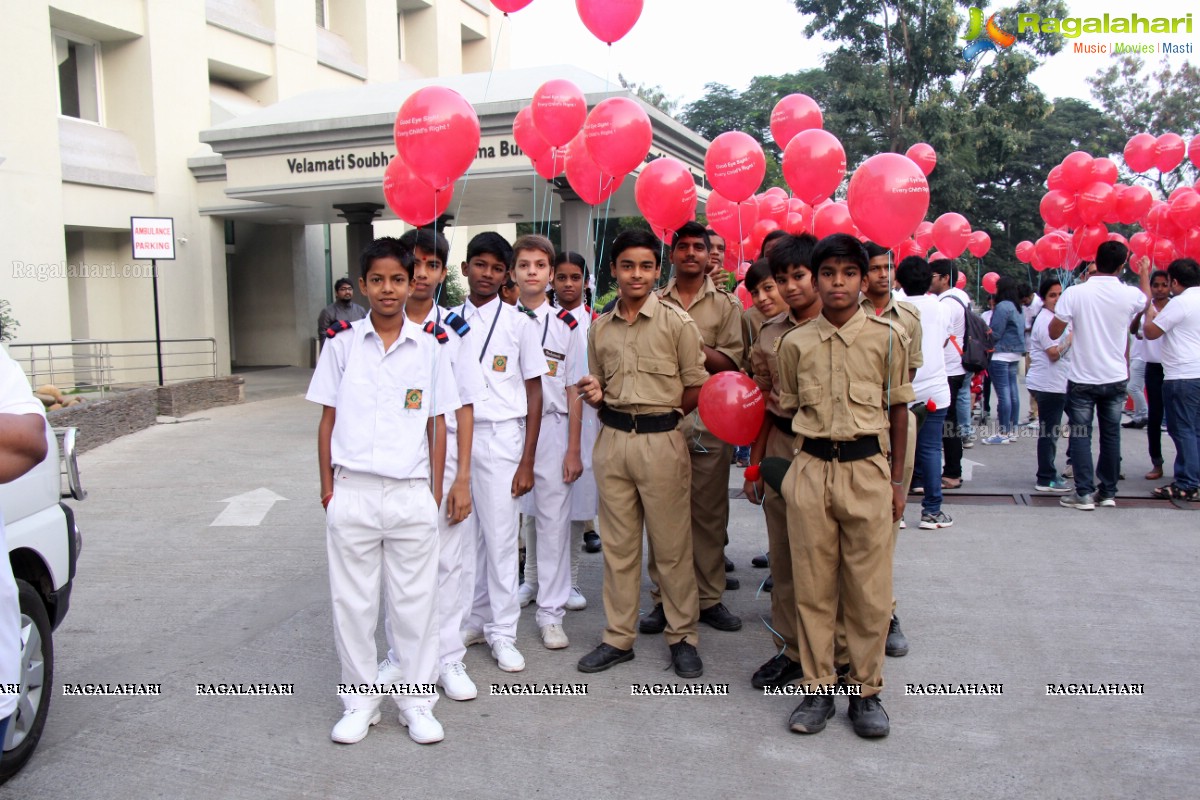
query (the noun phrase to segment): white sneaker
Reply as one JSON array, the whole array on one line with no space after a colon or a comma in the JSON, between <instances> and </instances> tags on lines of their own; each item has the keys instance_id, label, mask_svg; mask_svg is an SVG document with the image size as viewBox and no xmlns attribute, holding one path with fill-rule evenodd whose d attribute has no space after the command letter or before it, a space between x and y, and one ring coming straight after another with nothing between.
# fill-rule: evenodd
<instances>
[{"instance_id":1,"label":"white sneaker","mask_svg":"<svg viewBox=\"0 0 1200 800\"><path fill-rule=\"evenodd\" d=\"M587 600L582 594L578 586L572 586L565 608L573 611L586 609L587 605Z\"/></svg>"},{"instance_id":2,"label":"white sneaker","mask_svg":"<svg viewBox=\"0 0 1200 800\"><path fill-rule=\"evenodd\" d=\"M381 713L378 708L373 709L356 709L346 710L341 718L334 726L331 733L331 739L335 742L346 744L354 744L365 738L370 728L381 720Z\"/></svg>"},{"instance_id":3,"label":"white sneaker","mask_svg":"<svg viewBox=\"0 0 1200 800\"><path fill-rule=\"evenodd\" d=\"M981 440L983 445L1008 445L1010 442L1007 436L999 434L995 434Z\"/></svg>"},{"instance_id":4,"label":"white sneaker","mask_svg":"<svg viewBox=\"0 0 1200 800\"><path fill-rule=\"evenodd\" d=\"M526 583L522 583L518 588L517 597L521 608L525 607L535 600L537 595L537 586Z\"/></svg>"},{"instance_id":5,"label":"white sneaker","mask_svg":"<svg viewBox=\"0 0 1200 800\"><path fill-rule=\"evenodd\" d=\"M442 686L444 693L448 698L458 701L468 701L477 698L477 688L467 673L464 664L459 661L445 663L441 667L438 682Z\"/></svg>"},{"instance_id":6,"label":"white sneaker","mask_svg":"<svg viewBox=\"0 0 1200 800\"><path fill-rule=\"evenodd\" d=\"M430 707L424 705L400 710L399 715L399 723L408 728L408 732L411 739L420 744L429 744L439 742L444 739L444 729L434 716Z\"/></svg>"},{"instance_id":7,"label":"white sneaker","mask_svg":"<svg viewBox=\"0 0 1200 800\"><path fill-rule=\"evenodd\" d=\"M899 523L899 529L906 529L906 522L902 517Z\"/></svg>"},{"instance_id":8,"label":"white sneaker","mask_svg":"<svg viewBox=\"0 0 1200 800\"><path fill-rule=\"evenodd\" d=\"M460 631L464 647L469 647L476 644L486 643L486 638L482 631L468 628L465 628Z\"/></svg>"},{"instance_id":9,"label":"white sneaker","mask_svg":"<svg viewBox=\"0 0 1200 800\"><path fill-rule=\"evenodd\" d=\"M545 647L552 650L563 649L569 647L569 640L565 633L561 624L548 624L540 628L541 636Z\"/></svg>"},{"instance_id":10,"label":"white sneaker","mask_svg":"<svg viewBox=\"0 0 1200 800\"><path fill-rule=\"evenodd\" d=\"M378 664L378 673L377 682L381 684L388 685L403 681L403 675L399 665L397 665L386 658Z\"/></svg>"},{"instance_id":11,"label":"white sneaker","mask_svg":"<svg viewBox=\"0 0 1200 800\"><path fill-rule=\"evenodd\" d=\"M525 661L513 642L507 639L498 639L491 645L491 652L501 670L507 672L519 672L525 669Z\"/></svg>"}]
</instances>

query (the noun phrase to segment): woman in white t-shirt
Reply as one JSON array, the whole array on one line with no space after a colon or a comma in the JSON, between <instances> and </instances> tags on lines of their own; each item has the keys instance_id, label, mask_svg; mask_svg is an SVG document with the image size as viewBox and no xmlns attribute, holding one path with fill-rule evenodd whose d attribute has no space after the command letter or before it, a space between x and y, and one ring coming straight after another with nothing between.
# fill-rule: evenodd
<instances>
[{"instance_id":1,"label":"woman in white t-shirt","mask_svg":"<svg viewBox=\"0 0 1200 800\"><path fill-rule=\"evenodd\" d=\"M1033 322L1030 338L1030 366L1026 380L1028 390L1037 398L1039 432L1037 446L1037 467L1035 490L1039 492L1065 494L1072 490L1057 471L1055 464L1057 441L1060 437L1067 396L1067 374L1066 363L1063 359L1070 347L1071 334L1067 330L1056 340L1049 336L1049 325L1054 316L1054 310L1062 291L1061 282L1054 277L1046 277L1041 284L1038 291L1044 305Z\"/></svg>"},{"instance_id":2,"label":"woman in white t-shirt","mask_svg":"<svg viewBox=\"0 0 1200 800\"><path fill-rule=\"evenodd\" d=\"M1165 411L1163 397L1162 339L1149 340L1144 337L1144 312L1138 312L1129 328L1140 346L1140 354L1144 363L1145 388L1147 397L1145 422L1149 455L1152 463L1152 468L1145 476L1145 480L1160 480L1163 476L1162 427ZM1166 270L1156 270L1151 274L1150 283L1152 301L1157 312L1162 310L1170 300L1170 281ZM1127 423L1122 427L1143 427ZM1133 383L1133 367L1131 362L1131 387Z\"/></svg>"}]
</instances>

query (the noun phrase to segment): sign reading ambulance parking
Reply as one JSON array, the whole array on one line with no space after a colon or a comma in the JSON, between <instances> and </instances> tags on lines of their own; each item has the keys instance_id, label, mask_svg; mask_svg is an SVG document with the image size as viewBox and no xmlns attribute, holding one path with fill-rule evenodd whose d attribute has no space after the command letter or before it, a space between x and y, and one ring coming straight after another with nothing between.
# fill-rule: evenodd
<instances>
[{"instance_id":1,"label":"sign reading ambulance parking","mask_svg":"<svg viewBox=\"0 0 1200 800\"><path fill-rule=\"evenodd\" d=\"M132 259L167 260L175 260L175 238L173 228L173 218L143 217L131 217Z\"/></svg>"}]
</instances>

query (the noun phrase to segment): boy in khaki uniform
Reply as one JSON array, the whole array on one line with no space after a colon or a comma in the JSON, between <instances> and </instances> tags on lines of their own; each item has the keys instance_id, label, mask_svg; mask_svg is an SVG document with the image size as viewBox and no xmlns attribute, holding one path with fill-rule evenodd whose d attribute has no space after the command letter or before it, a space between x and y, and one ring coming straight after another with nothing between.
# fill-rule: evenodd
<instances>
[{"instance_id":1,"label":"boy in khaki uniform","mask_svg":"<svg viewBox=\"0 0 1200 800\"><path fill-rule=\"evenodd\" d=\"M742 621L721 603L726 586L724 549L727 538L729 511L728 485L733 447L711 434L696 415L690 431L685 428L691 463L691 531L701 621L719 630L734 631L741 628ZM745 341L741 302L731 295L718 290L705 272L710 250L708 235L703 226L690 221L675 232L671 254L675 275L659 295L661 301L683 309L696 322L703 344L704 367L709 374L740 370L745 362ZM653 588L654 609L642 621L639 627L642 633L659 633L666 625L660 594ZM656 548L650 545L649 575L657 588L659 584Z\"/></svg>"},{"instance_id":2,"label":"boy in khaki uniform","mask_svg":"<svg viewBox=\"0 0 1200 800\"><path fill-rule=\"evenodd\" d=\"M602 644L578 662L580 672L598 672L632 658L640 590L643 524L656 557L668 639L677 676L688 678L701 676L704 668L695 647L698 606L689 517L690 462L683 433L677 428L681 417L696 408L700 387L707 378L699 332L688 314L659 300L652 290L660 273L658 240L646 230L621 232L613 247L613 271L620 288L620 299L613 310L600 316L589 329L588 356L589 373L577 383L584 400L598 409L601 427L594 450L593 467L599 495L600 532L604 555L603 598L607 622Z\"/></svg>"},{"instance_id":3,"label":"boy in khaki uniform","mask_svg":"<svg viewBox=\"0 0 1200 800\"><path fill-rule=\"evenodd\" d=\"M822 315L784 335L779 348L780 407L795 412L792 429L802 440L783 483L799 625L799 646L806 696L789 718L793 732L818 733L835 712L833 692L837 685L834 644L839 602L843 605L849 660L850 717L856 733L865 737L887 736L891 724L878 699L892 596L892 526L901 516L905 501L902 458L889 465L880 447L880 435L890 427L890 453L905 453L908 430L907 404L915 398L908 377L907 338L893 323L865 313L858 302L869 260L861 243L852 236L836 233L820 241L813 252L816 287L822 303Z\"/></svg>"}]
</instances>

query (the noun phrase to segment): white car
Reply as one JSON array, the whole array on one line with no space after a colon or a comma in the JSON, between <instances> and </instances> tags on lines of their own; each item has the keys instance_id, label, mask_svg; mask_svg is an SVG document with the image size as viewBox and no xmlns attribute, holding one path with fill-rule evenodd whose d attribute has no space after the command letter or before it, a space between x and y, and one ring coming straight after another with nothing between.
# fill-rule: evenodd
<instances>
[{"instance_id":1,"label":"white car","mask_svg":"<svg viewBox=\"0 0 1200 800\"><path fill-rule=\"evenodd\" d=\"M61 500L68 497L82 501L87 495L80 482L75 449L75 428L53 429L47 426L48 449L45 460L25 475L0 487L0 509L3 513L10 562L18 589L21 614L21 692L16 710L10 719L0 759L0 784L16 773L32 754L40 738L45 723L53 690L53 633L66 615L82 541L72 508Z\"/></svg>"}]
</instances>

